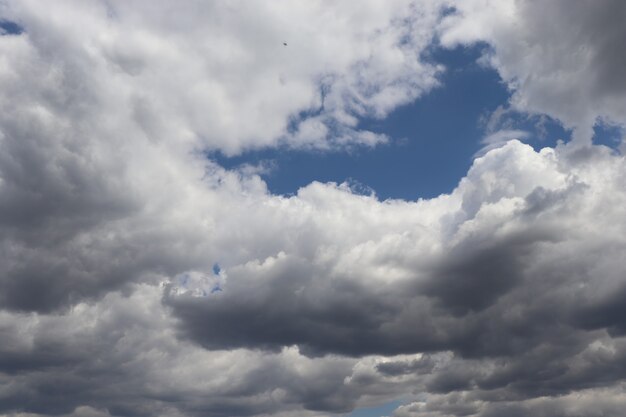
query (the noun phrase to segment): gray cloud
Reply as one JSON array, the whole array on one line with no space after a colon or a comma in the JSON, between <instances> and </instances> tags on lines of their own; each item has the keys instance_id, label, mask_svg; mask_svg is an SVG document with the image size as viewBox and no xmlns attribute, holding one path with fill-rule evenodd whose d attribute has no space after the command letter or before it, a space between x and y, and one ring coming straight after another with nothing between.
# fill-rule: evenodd
<instances>
[{"instance_id":1,"label":"gray cloud","mask_svg":"<svg viewBox=\"0 0 626 417\"><path fill-rule=\"evenodd\" d=\"M369 401L391 399L408 391L427 393L429 414L470 415L498 409L496 404L507 400L509 410L523 409L535 398L613 386L622 379L626 347L614 328L623 322L617 305L621 281L622 228L619 200L623 199L623 159L599 147L571 154L569 146L539 152L514 141L479 158L453 194L415 203L397 201L379 202L374 197L352 194L347 187L313 184L287 199L252 193L258 204L256 212L234 209L240 191L219 190L230 211L212 237L227 244L226 250L216 250L220 273L197 270L168 277L165 292L149 283L129 287L126 295L110 291L101 301L80 302L62 314L4 313L2 333L12 343L2 347L0 368L14 382L1 403L6 411L71 414L76 407L90 407L117 415L258 415L342 412ZM236 225L253 228L229 244ZM243 240L250 242L245 252L230 251ZM467 393L448 404L449 395ZM433 352L430 356L410 357L418 352ZM268 246L264 239L271 235L274 243Z\"/></svg>"},{"instance_id":2,"label":"gray cloud","mask_svg":"<svg viewBox=\"0 0 626 417\"><path fill-rule=\"evenodd\" d=\"M228 153L283 144L296 148L340 149L357 144L372 146L385 138L358 129L359 117L380 117L435 87L439 66L420 62L420 53L430 45L440 19L441 3L368 2L358 9L331 2L274 6L190 3L186 8L159 2L122 4L3 2L0 13L25 31L0 37L0 379L0 414L11 416L326 416L402 398L412 401L396 410L396 416L619 415L626 361L623 260L626 164L623 157L601 146L564 145L538 151L517 141L502 142L479 157L453 193L421 201L386 201L353 192L348 184L310 184L288 198L269 194L255 167L227 171L204 158L206 149ZM622 91L617 69L622 59L615 50L624 32L617 24L623 7L607 2L594 8L579 1L569 8L558 2L539 14L539 3L518 1L509 26L506 1L479 10L470 1L443 20L443 43L489 41L494 47L493 64L516 92L512 102L524 111L546 112L579 129L599 115L620 123ZM591 55L568 57L584 74L563 72L563 83L547 89L545 77L562 67L560 50L574 50L580 42ZM557 19L553 35L544 23L561 12L581 27L578 38ZM539 64L517 44L546 46ZM323 107L318 95L321 84L325 92Z\"/></svg>"},{"instance_id":3,"label":"gray cloud","mask_svg":"<svg viewBox=\"0 0 626 417\"><path fill-rule=\"evenodd\" d=\"M492 403L485 402L457 394L442 396L435 396L427 402L417 402L400 408L395 412L394 417L429 417L462 416L467 415L483 417L492 417L504 415L511 416L551 416L562 417L587 416L615 416L620 415L624 403L621 389L592 389L556 398L547 397L517 402L500 401Z\"/></svg>"}]
</instances>

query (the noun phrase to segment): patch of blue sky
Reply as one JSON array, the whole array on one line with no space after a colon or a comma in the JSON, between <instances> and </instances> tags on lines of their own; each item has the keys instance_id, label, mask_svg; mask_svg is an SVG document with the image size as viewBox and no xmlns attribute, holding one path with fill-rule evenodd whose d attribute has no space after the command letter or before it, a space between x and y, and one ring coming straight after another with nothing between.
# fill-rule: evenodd
<instances>
[{"instance_id":1,"label":"patch of blue sky","mask_svg":"<svg viewBox=\"0 0 626 417\"><path fill-rule=\"evenodd\" d=\"M340 417L382 417L391 416L396 409L404 403L401 401L393 401L379 406L373 407L363 408L355 410L348 414L343 415Z\"/></svg>"},{"instance_id":2,"label":"patch of blue sky","mask_svg":"<svg viewBox=\"0 0 626 417\"><path fill-rule=\"evenodd\" d=\"M497 109L491 116L492 127L496 127L503 130L519 130L527 133L527 137L521 139L531 145L537 150L547 146L552 147L556 146L559 141L566 141L570 139L572 131L564 128L560 122L545 115L529 115L501 109ZM592 139L593 144L607 146L617 151L626 133L624 127L607 122L599 119L594 127L594 135ZM488 136L489 130L488 126L490 122L486 116L482 122L485 127L486 138ZM499 122L497 115L499 111L502 111Z\"/></svg>"},{"instance_id":3,"label":"patch of blue sky","mask_svg":"<svg viewBox=\"0 0 626 417\"><path fill-rule=\"evenodd\" d=\"M448 68L441 77L441 86L410 104L397 109L382 120L370 119L361 120L357 128L388 135L390 143L372 148L363 147L342 151L317 151L280 148L250 151L235 157L226 157L219 153L209 156L228 169L248 164L257 165L270 160L274 169L261 174L273 194L290 195L313 181L342 183L346 181L367 192L372 189L380 199L399 198L410 200L433 197L453 190L472 164L473 159L485 145L482 141L493 132L504 130L523 132L521 139L538 149L548 146L554 147L560 140L569 140L571 132L563 128L559 122L546 116L532 116L512 111L507 106L511 93L494 70L480 64L479 59L485 51L485 45L451 49L432 48L425 57ZM618 132L610 126L598 125L594 142L606 144L615 148L618 143Z\"/></svg>"},{"instance_id":4,"label":"patch of blue sky","mask_svg":"<svg viewBox=\"0 0 626 417\"><path fill-rule=\"evenodd\" d=\"M21 26L14 22L8 20L2 19L0 16L0 35L17 35L22 34L24 30Z\"/></svg>"},{"instance_id":5,"label":"patch of blue sky","mask_svg":"<svg viewBox=\"0 0 626 417\"><path fill-rule=\"evenodd\" d=\"M213 267L212 268L213 275L219 277L222 271L222 269L218 263L214 263ZM223 290L218 280L218 282L214 284L210 291L211 294L218 292L222 292Z\"/></svg>"},{"instance_id":6,"label":"patch of blue sky","mask_svg":"<svg viewBox=\"0 0 626 417\"><path fill-rule=\"evenodd\" d=\"M221 275L223 271L217 262L212 266L212 275L195 272L185 272L177 275L176 280L178 287L184 290L192 292L195 296L200 296L205 297L211 294L224 291L221 285L221 279L225 276Z\"/></svg>"},{"instance_id":7,"label":"patch of blue sky","mask_svg":"<svg viewBox=\"0 0 626 417\"><path fill-rule=\"evenodd\" d=\"M612 148L618 150L621 143L626 136L626 129L625 127L599 121L594 128L594 143L598 144L602 144Z\"/></svg>"},{"instance_id":8,"label":"patch of blue sky","mask_svg":"<svg viewBox=\"0 0 626 417\"><path fill-rule=\"evenodd\" d=\"M411 104L399 108L382 120L366 119L361 121L359 128L385 134L391 138L391 143L373 148L353 148L349 151L301 151L282 148L248 152L236 157L228 158L218 154L214 156L218 162L227 168L233 168L243 164L256 164L264 160L273 160L275 169L264 176L269 188L273 193L289 195L313 181L342 183L346 180L372 188L381 199L393 198L416 199L420 197L432 197L452 190L471 164L472 156L481 146L479 142L484 133L478 121L487 112L495 109L509 98L508 91L494 71L482 67L475 62L482 52L480 47L451 50L433 50L430 59L443 64L448 68L441 78L441 86Z\"/></svg>"}]
</instances>

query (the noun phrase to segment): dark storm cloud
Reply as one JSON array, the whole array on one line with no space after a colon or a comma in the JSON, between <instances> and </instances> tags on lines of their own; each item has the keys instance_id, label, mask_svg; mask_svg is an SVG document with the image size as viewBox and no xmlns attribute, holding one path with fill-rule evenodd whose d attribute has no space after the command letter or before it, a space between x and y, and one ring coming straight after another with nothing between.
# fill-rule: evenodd
<instances>
[{"instance_id":1,"label":"dark storm cloud","mask_svg":"<svg viewBox=\"0 0 626 417\"><path fill-rule=\"evenodd\" d=\"M490 355L521 350L538 340L527 339L522 341L514 335L499 341L497 336L509 333L501 320L492 322L491 317L499 315L503 305L498 303L498 299L522 283L524 272L521 261L528 257L528 247L541 243L546 237L544 233L529 242L526 230L523 236L515 235L501 241L481 245L465 242L444 255L427 277L419 280L417 285L411 282L372 287L339 277L329 282L330 271L317 268L304 260L282 257L263 274L256 274L252 281L246 276L252 273L244 268L229 270L229 279L222 291L201 297L166 292L165 302L174 308L185 334L211 349L245 347L277 351L285 346L298 345L303 352L313 356L334 353L356 356L371 354L394 354L453 349L469 355ZM533 321L551 313L534 311L530 312L518 325L526 336L538 330Z\"/></svg>"},{"instance_id":2,"label":"dark storm cloud","mask_svg":"<svg viewBox=\"0 0 626 417\"><path fill-rule=\"evenodd\" d=\"M145 285L140 287L129 297L110 292L102 301L91 305L81 304L63 316L39 316L4 312L0 317L1 335L12 343L2 345L0 369L0 413L16 411L46 415L83 415L79 407L87 405L108 415L129 417L157 415L220 416L250 416L262 413L274 414L291 410L298 415L313 415L318 412L343 412L351 410L362 395L384 395L395 392L392 385L381 383L379 378L357 377L352 384L345 381L354 374L355 360L333 357L312 360L303 357L294 348L272 354L258 354L247 351L213 352L198 349L176 338L167 311L161 304L159 289Z\"/></svg>"},{"instance_id":3,"label":"dark storm cloud","mask_svg":"<svg viewBox=\"0 0 626 417\"><path fill-rule=\"evenodd\" d=\"M615 289L612 293L604 295L598 299L582 301L579 309L574 313L573 322L577 325L589 329L593 329L606 328L610 334L618 337L626 335L626 306L624 302L626 295L626 283L622 283L620 287Z\"/></svg>"},{"instance_id":4,"label":"dark storm cloud","mask_svg":"<svg viewBox=\"0 0 626 417\"><path fill-rule=\"evenodd\" d=\"M323 278L324 271L315 271L308 263L301 260L284 257L278 259L276 266L264 274L257 274L252 281L239 283L237 271L229 271L229 283L223 291L212 294L205 298L175 296L170 292L166 293L165 302L173 307L186 334L212 349L243 347L265 349L276 351L285 346L299 345L302 350L312 355L323 355L329 352L352 354L373 353L377 348L387 350L390 342L381 337L378 328L397 313L393 292L389 294L371 294L360 283L348 282L332 287ZM241 270L243 280L249 271ZM238 296L243 293L247 294L243 299Z\"/></svg>"},{"instance_id":5,"label":"dark storm cloud","mask_svg":"<svg viewBox=\"0 0 626 417\"><path fill-rule=\"evenodd\" d=\"M471 311L481 311L494 304L498 298L518 285L523 275L525 245L516 244L515 240L510 242L500 242L481 248L463 247L455 248L448 253L442 265L436 270L432 272L432 276L421 285L420 292L426 295L436 298L441 306L456 315L462 316L467 314Z\"/></svg>"}]
</instances>

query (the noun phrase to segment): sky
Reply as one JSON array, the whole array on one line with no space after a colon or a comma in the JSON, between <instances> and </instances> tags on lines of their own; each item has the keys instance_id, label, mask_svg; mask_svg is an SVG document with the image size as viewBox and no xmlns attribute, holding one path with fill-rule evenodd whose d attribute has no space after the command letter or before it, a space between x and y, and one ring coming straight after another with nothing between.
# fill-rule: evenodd
<instances>
[{"instance_id":1,"label":"sky","mask_svg":"<svg viewBox=\"0 0 626 417\"><path fill-rule=\"evenodd\" d=\"M432 198L452 191L470 167L474 157L484 146L481 142L488 134L484 119L508 101L509 92L496 71L477 62L489 45L477 44L446 49L434 46L427 53L428 61L446 66L445 72L439 77L440 85L419 100L400 106L383 119L363 118L359 122L363 128L389 136L389 143L375 148L357 148L342 152L298 151L282 148L254 150L229 158L219 153L211 154L222 166L232 169L244 165L262 165L267 169L260 174L273 194L294 195L297 190L313 181L342 183L347 181L361 187L364 192L375 192L380 199L396 199L415 200L419 198ZM555 144L558 139L566 139L569 135L557 121L548 119L543 121L543 133L536 120L526 120L526 116L516 115L515 127L528 133L528 143L536 149ZM448 122L452 114L454 122Z\"/></svg>"},{"instance_id":2,"label":"sky","mask_svg":"<svg viewBox=\"0 0 626 417\"><path fill-rule=\"evenodd\" d=\"M461 0L265 1L76 1L0 0L0 417L497 417L620 417L626 405L626 328L624 258L626 251L626 75L626 3L619 0Z\"/></svg>"}]
</instances>

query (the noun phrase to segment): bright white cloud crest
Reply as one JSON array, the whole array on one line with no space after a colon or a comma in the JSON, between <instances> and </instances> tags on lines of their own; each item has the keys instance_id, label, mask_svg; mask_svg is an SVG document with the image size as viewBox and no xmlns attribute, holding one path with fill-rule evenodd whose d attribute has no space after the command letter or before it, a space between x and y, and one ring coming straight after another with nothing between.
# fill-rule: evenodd
<instances>
[{"instance_id":1,"label":"bright white cloud crest","mask_svg":"<svg viewBox=\"0 0 626 417\"><path fill-rule=\"evenodd\" d=\"M623 267L626 166L623 158L604 147L565 144L537 151L515 140L504 142L513 132L497 133L452 194L416 201L387 200L353 192L347 184L310 184L291 197L272 195L254 169L228 171L206 158L205 151L230 153L271 146L332 149L379 143L387 138L359 129L360 118L381 117L436 87L440 67L421 58L439 34L445 44L485 40L495 47L493 62L506 82L535 70L508 56L509 41L518 42L516 32L483 23L527 16L516 9L534 10L535 2L502 3L486 13L472 1L444 13L451 2L367 1L356 8L346 2L188 2L184 6L163 2L66 2L0 1L0 15L24 27L24 33L0 35L0 339L0 414L10 416L324 416L399 398L407 400L396 416L579 415L602 415L620 408L626 358ZM601 115L621 124L618 92L594 95L600 106L585 111L578 96L566 110L533 94L535 76L516 87L515 103L526 110L546 112L572 127Z\"/></svg>"}]
</instances>

